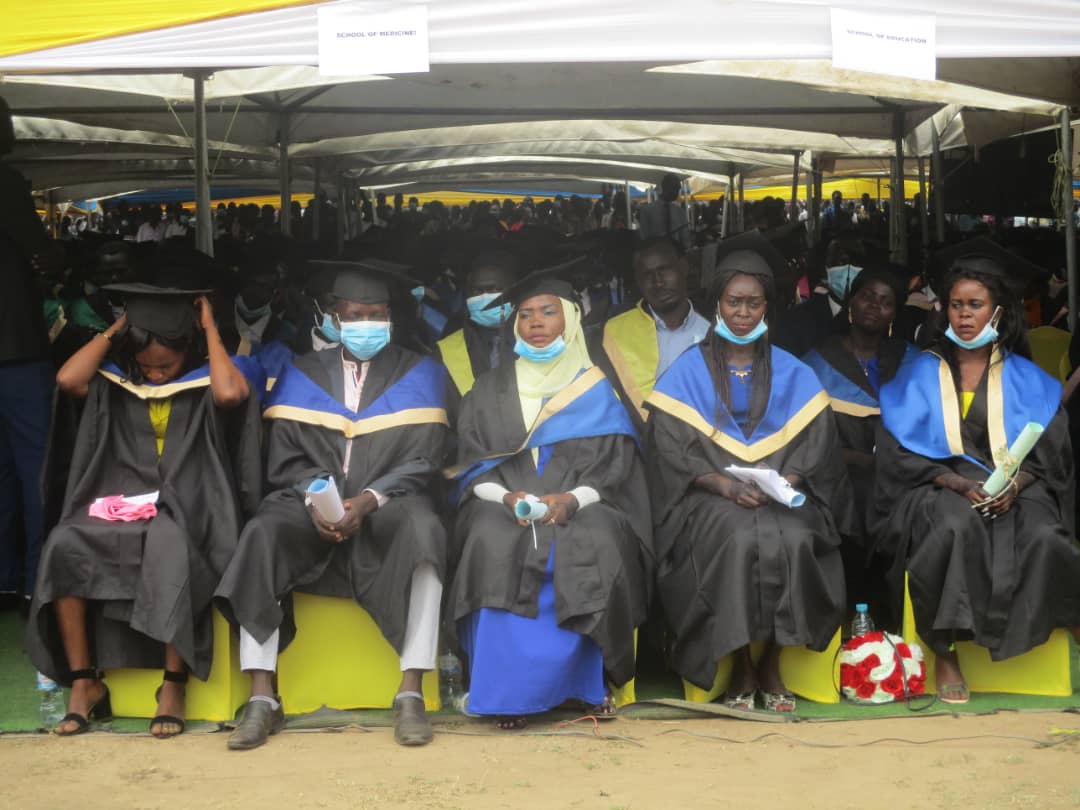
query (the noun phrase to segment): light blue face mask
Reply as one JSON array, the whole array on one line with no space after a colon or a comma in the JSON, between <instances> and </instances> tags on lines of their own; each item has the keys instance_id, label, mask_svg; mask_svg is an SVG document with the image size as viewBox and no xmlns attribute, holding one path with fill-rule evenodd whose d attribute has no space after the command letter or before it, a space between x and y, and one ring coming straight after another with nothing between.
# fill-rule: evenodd
<instances>
[{"instance_id":1,"label":"light blue face mask","mask_svg":"<svg viewBox=\"0 0 1080 810\"><path fill-rule=\"evenodd\" d=\"M252 324L270 314L272 310L269 302L257 308L250 308L246 306L242 296L237 296L235 303L237 312L247 323Z\"/></svg>"},{"instance_id":2,"label":"light blue face mask","mask_svg":"<svg viewBox=\"0 0 1080 810\"><path fill-rule=\"evenodd\" d=\"M470 319L479 326L487 328L497 328L508 320L513 306L508 302L498 307L486 309L487 305L499 297L500 293L485 293L469 297L466 301Z\"/></svg>"},{"instance_id":3,"label":"light blue face mask","mask_svg":"<svg viewBox=\"0 0 1080 810\"><path fill-rule=\"evenodd\" d=\"M738 345L746 345L756 341L766 333L768 328L764 318L749 332L743 336L736 335L728 326L722 317L718 316L716 325L714 327L715 333L724 339Z\"/></svg>"},{"instance_id":4,"label":"light blue face mask","mask_svg":"<svg viewBox=\"0 0 1080 810\"><path fill-rule=\"evenodd\" d=\"M849 264L827 268L827 286L837 299L843 301L846 297L854 280L862 270L862 267Z\"/></svg>"},{"instance_id":5,"label":"light blue face mask","mask_svg":"<svg viewBox=\"0 0 1080 810\"><path fill-rule=\"evenodd\" d=\"M514 347L515 354L524 359L539 363L546 363L555 359L565 351L566 345L563 336L559 336L547 346L539 348L535 347L518 337Z\"/></svg>"},{"instance_id":6,"label":"light blue face mask","mask_svg":"<svg viewBox=\"0 0 1080 810\"><path fill-rule=\"evenodd\" d=\"M335 324L331 315L325 312L322 317L322 321L318 329L326 339L331 343L341 343L341 332Z\"/></svg>"},{"instance_id":7,"label":"light blue face mask","mask_svg":"<svg viewBox=\"0 0 1080 810\"><path fill-rule=\"evenodd\" d=\"M1000 316L1000 307L998 307L990 319L976 337L969 341L965 341L956 334L950 324L945 332L945 336L955 344L965 349L974 350L985 346L997 340L999 336L996 326Z\"/></svg>"},{"instance_id":8,"label":"light blue face mask","mask_svg":"<svg viewBox=\"0 0 1080 810\"><path fill-rule=\"evenodd\" d=\"M422 303L425 297L426 291L424 286L418 286L411 289L410 293L418 303Z\"/></svg>"},{"instance_id":9,"label":"light blue face mask","mask_svg":"<svg viewBox=\"0 0 1080 810\"><path fill-rule=\"evenodd\" d=\"M389 321L353 321L340 323L340 341L350 354L362 361L368 361L389 344L391 335L391 325Z\"/></svg>"}]
</instances>

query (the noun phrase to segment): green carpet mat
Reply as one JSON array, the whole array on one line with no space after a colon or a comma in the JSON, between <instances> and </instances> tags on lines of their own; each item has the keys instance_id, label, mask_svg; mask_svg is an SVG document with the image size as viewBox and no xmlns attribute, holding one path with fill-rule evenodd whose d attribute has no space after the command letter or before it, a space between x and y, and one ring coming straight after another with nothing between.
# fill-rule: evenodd
<instances>
[{"instance_id":1,"label":"green carpet mat","mask_svg":"<svg viewBox=\"0 0 1080 810\"><path fill-rule=\"evenodd\" d=\"M651 668L637 677L636 688L639 703L622 708L621 714L630 718L671 719L728 716L763 722L852 720L940 714L982 714L1000 711L1080 711L1080 690L1068 697L1048 697L1002 694L973 694L969 704L958 706L920 699L913 705L925 709L913 712L905 703L865 706L850 703L822 704L800 699L794 718L784 718L762 712L749 713L732 712L717 704L701 705L683 702L681 683L676 675ZM0 618L0 732L31 732L41 727L34 669L22 649L24 623L15 611L2 611ZM324 709L307 715L289 717L288 729L298 731L324 729L342 726L388 726L392 723L390 711L337 711ZM489 719L466 718L452 710L445 709L433 716L434 722L442 727L467 729L474 724L490 723ZM147 719L118 718L103 727L116 733L147 732ZM575 717L572 711L559 710L533 719L533 724L558 723ZM1073 687L1080 685L1080 658L1075 644L1071 648ZM221 724L195 721L187 728L194 733L220 731Z\"/></svg>"}]
</instances>

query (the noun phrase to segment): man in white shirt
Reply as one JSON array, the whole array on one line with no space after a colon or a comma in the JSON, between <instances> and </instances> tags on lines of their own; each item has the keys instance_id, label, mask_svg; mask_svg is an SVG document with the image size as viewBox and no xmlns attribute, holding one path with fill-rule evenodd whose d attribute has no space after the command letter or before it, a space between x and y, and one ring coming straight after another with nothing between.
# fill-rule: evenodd
<instances>
[{"instance_id":1,"label":"man in white shirt","mask_svg":"<svg viewBox=\"0 0 1080 810\"><path fill-rule=\"evenodd\" d=\"M445 399L449 377L437 362L390 343L390 279L400 272L373 261L312 264L342 266L333 285L331 313L342 342L305 355L284 370L268 397L263 417L268 420L266 476L270 492L246 527L215 595L221 609L240 629L240 666L251 678L252 696L227 746L235 751L257 747L284 726L284 709L273 685L278 655L297 633L290 611L292 591L354 599L367 611L400 658L402 680L393 702L396 740L404 746L430 743L433 731L424 710L422 675L435 667L442 583L445 574L446 534L428 490L444 461L447 426ZM333 523L319 512L305 495L316 480L337 486L345 516Z\"/></svg>"}]
</instances>

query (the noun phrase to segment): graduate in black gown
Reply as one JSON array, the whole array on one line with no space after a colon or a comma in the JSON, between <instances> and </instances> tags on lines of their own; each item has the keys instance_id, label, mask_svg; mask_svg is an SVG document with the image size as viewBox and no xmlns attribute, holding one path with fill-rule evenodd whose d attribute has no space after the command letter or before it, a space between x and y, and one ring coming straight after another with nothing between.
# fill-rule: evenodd
<instances>
[{"instance_id":1,"label":"graduate in black gown","mask_svg":"<svg viewBox=\"0 0 1080 810\"><path fill-rule=\"evenodd\" d=\"M302 356L285 369L266 399L266 483L270 491L244 529L237 551L214 596L225 615L240 628L240 666L252 679L252 697L228 746L240 750L257 747L284 726L284 711L273 687L278 655L296 636L290 599L293 590L356 600L369 614L400 657L402 681L394 702L396 740L403 745L422 745L433 739L421 692L423 671L434 669L447 535L434 506L431 485L442 465L447 431L445 397L449 381L443 365L391 343L391 290L403 291L401 267L371 259L359 262L317 262L312 264L339 268L332 290L332 319L342 343ZM305 503L305 493L313 481L332 479L344 504L345 518L332 525Z\"/></svg>"},{"instance_id":2,"label":"graduate in black gown","mask_svg":"<svg viewBox=\"0 0 1080 810\"><path fill-rule=\"evenodd\" d=\"M671 652L676 672L697 686L711 689L721 657L735 654L734 670L725 703L733 708L752 709L759 691L765 709L789 713L797 707L779 675L779 649L800 644L824 651L838 629L844 610L844 579L839 548L841 531L850 531L852 499L828 397L811 369L768 342L766 321L775 272L783 267L783 257L757 233L748 233L722 244L713 292L716 323L708 340L684 353L660 380L646 402L651 411L647 443L660 597L675 637ZM772 468L805 495L805 504L792 509L769 498L756 485L740 482L724 471L728 466ZM755 670L748 645L756 641L768 642L766 652Z\"/></svg>"},{"instance_id":3,"label":"graduate in black gown","mask_svg":"<svg viewBox=\"0 0 1080 810\"><path fill-rule=\"evenodd\" d=\"M463 401L458 423L459 462L454 476L460 504L453 538L454 578L448 606L467 655L470 676L469 713L499 716L501 728L521 728L526 715L542 712L573 699L595 707L602 717L615 713L608 686L622 686L635 675L634 630L645 619L651 575L651 530L643 465L633 425L604 373L589 358L573 289L565 279L572 263L530 275L493 303L513 302L516 360L481 375ZM516 519L514 508L525 496L539 497L548 514L535 525Z\"/></svg>"},{"instance_id":4,"label":"graduate in black gown","mask_svg":"<svg viewBox=\"0 0 1080 810\"><path fill-rule=\"evenodd\" d=\"M62 736L80 733L88 729L88 719L109 716L109 695L98 670L127 667L164 667L164 681L150 732L161 738L183 732L184 688L189 671L202 680L209 676L213 646L211 604L213 591L232 554L244 519L258 502L260 484L257 389L264 379L250 363L250 381L225 352L207 299L190 291L120 284L116 289L129 297L125 314L71 357L56 375L60 390L86 401L72 457L62 516L45 543L27 631L27 649L36 668L72 688L68 714L54 731ZM156 516L123 523L91 515L90 506L98 497L143 495L156 492Z\"/></svg>"},{"instance_id":5,"label":"graduate in black gown","mask_svg":"<svg viewBox=\"0 0 1080 810\"><path fill-rule=\"evenodd\" d=\"M801 359L815 371L829 397L840 437L841 455L847 466L854 493L857 528L853 536L845 537L842 548L849 601L868 603L879 625L894 626L899 617L893 614L885 585L885 562L870 555L871 543L867 534L867 512L874 479L874 449L880 414L878 398L881 386L893 378L902 364L919 354L916 348L894 333L893 325L898 316L898 304L903 302L905 290L901 279L885 269L869 268L860 273L852 284L848 307L848 334L828 336Z\"/></svg>"},{"instance_id":6,"label":"graduate in black gown","mask_svg":"<svg viewBox=\"0 0 1080 810\"><path fill-rule=\"evenodd\" d=\"M879 546L895 555L895 575L899 587L906 566L917 631L937 655L936 677L939 698L961 704L970 697L952 643L967 639L987 648L993 660L1008 659L1045 642L1054 628L1080 626L1080 553L1074 539L1073 485L1074 465L1059 383L1021 355L1025 344L1019 294L1008 285L1008 274L1019 261L985 238L953 248L951 268L941 287L949 326L943 339L906 366L880 393L882 423L878 432L874 532ZM1001 495L991 499L982 486L1028 422L1041 424L1045 431Z\"/></svg>"}]
</instances>

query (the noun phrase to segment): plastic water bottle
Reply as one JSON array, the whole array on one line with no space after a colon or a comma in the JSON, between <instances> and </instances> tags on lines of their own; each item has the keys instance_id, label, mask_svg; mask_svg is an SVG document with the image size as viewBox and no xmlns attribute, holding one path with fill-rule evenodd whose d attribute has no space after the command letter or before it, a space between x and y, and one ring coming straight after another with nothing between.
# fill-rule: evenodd
<instances>
[{"instance_id":1,"label":"plastic water bottle","mask_svg":"<svg viewBox=\"0 0 1080 810\"><path fill-rule=\"evenodd\" d=\"M450 650L444 655L438 658L439 681L441 702L444 707L457 707L458 702L464 695L461 661Z\"/></svg>"},{"instance_id":2,"label":"plastic water bottle","mask_svg":"<svg viewBox=\"0 0 1080 810\"><path fill-rule=\"evenodd\" d=\"M859 603L854 606L856 611L851 628L851 637L861 636L869 632L873 632L875 628L874 623L869 614L868 609L868 605L864 603Z\"/></svg>"},{"instance_id":3,"label":"plastic water bottle","mask_svg":"<svg viewBox=\"0 0 1080 810\"><path fill-rule=\"evenodd\" d=\"M42 726L45 730L50 730L60 723L66 713L66 709L62 687L43 674L38 672L36 677L40 703L40 715Z\"/></svg>"}]
</instances>

